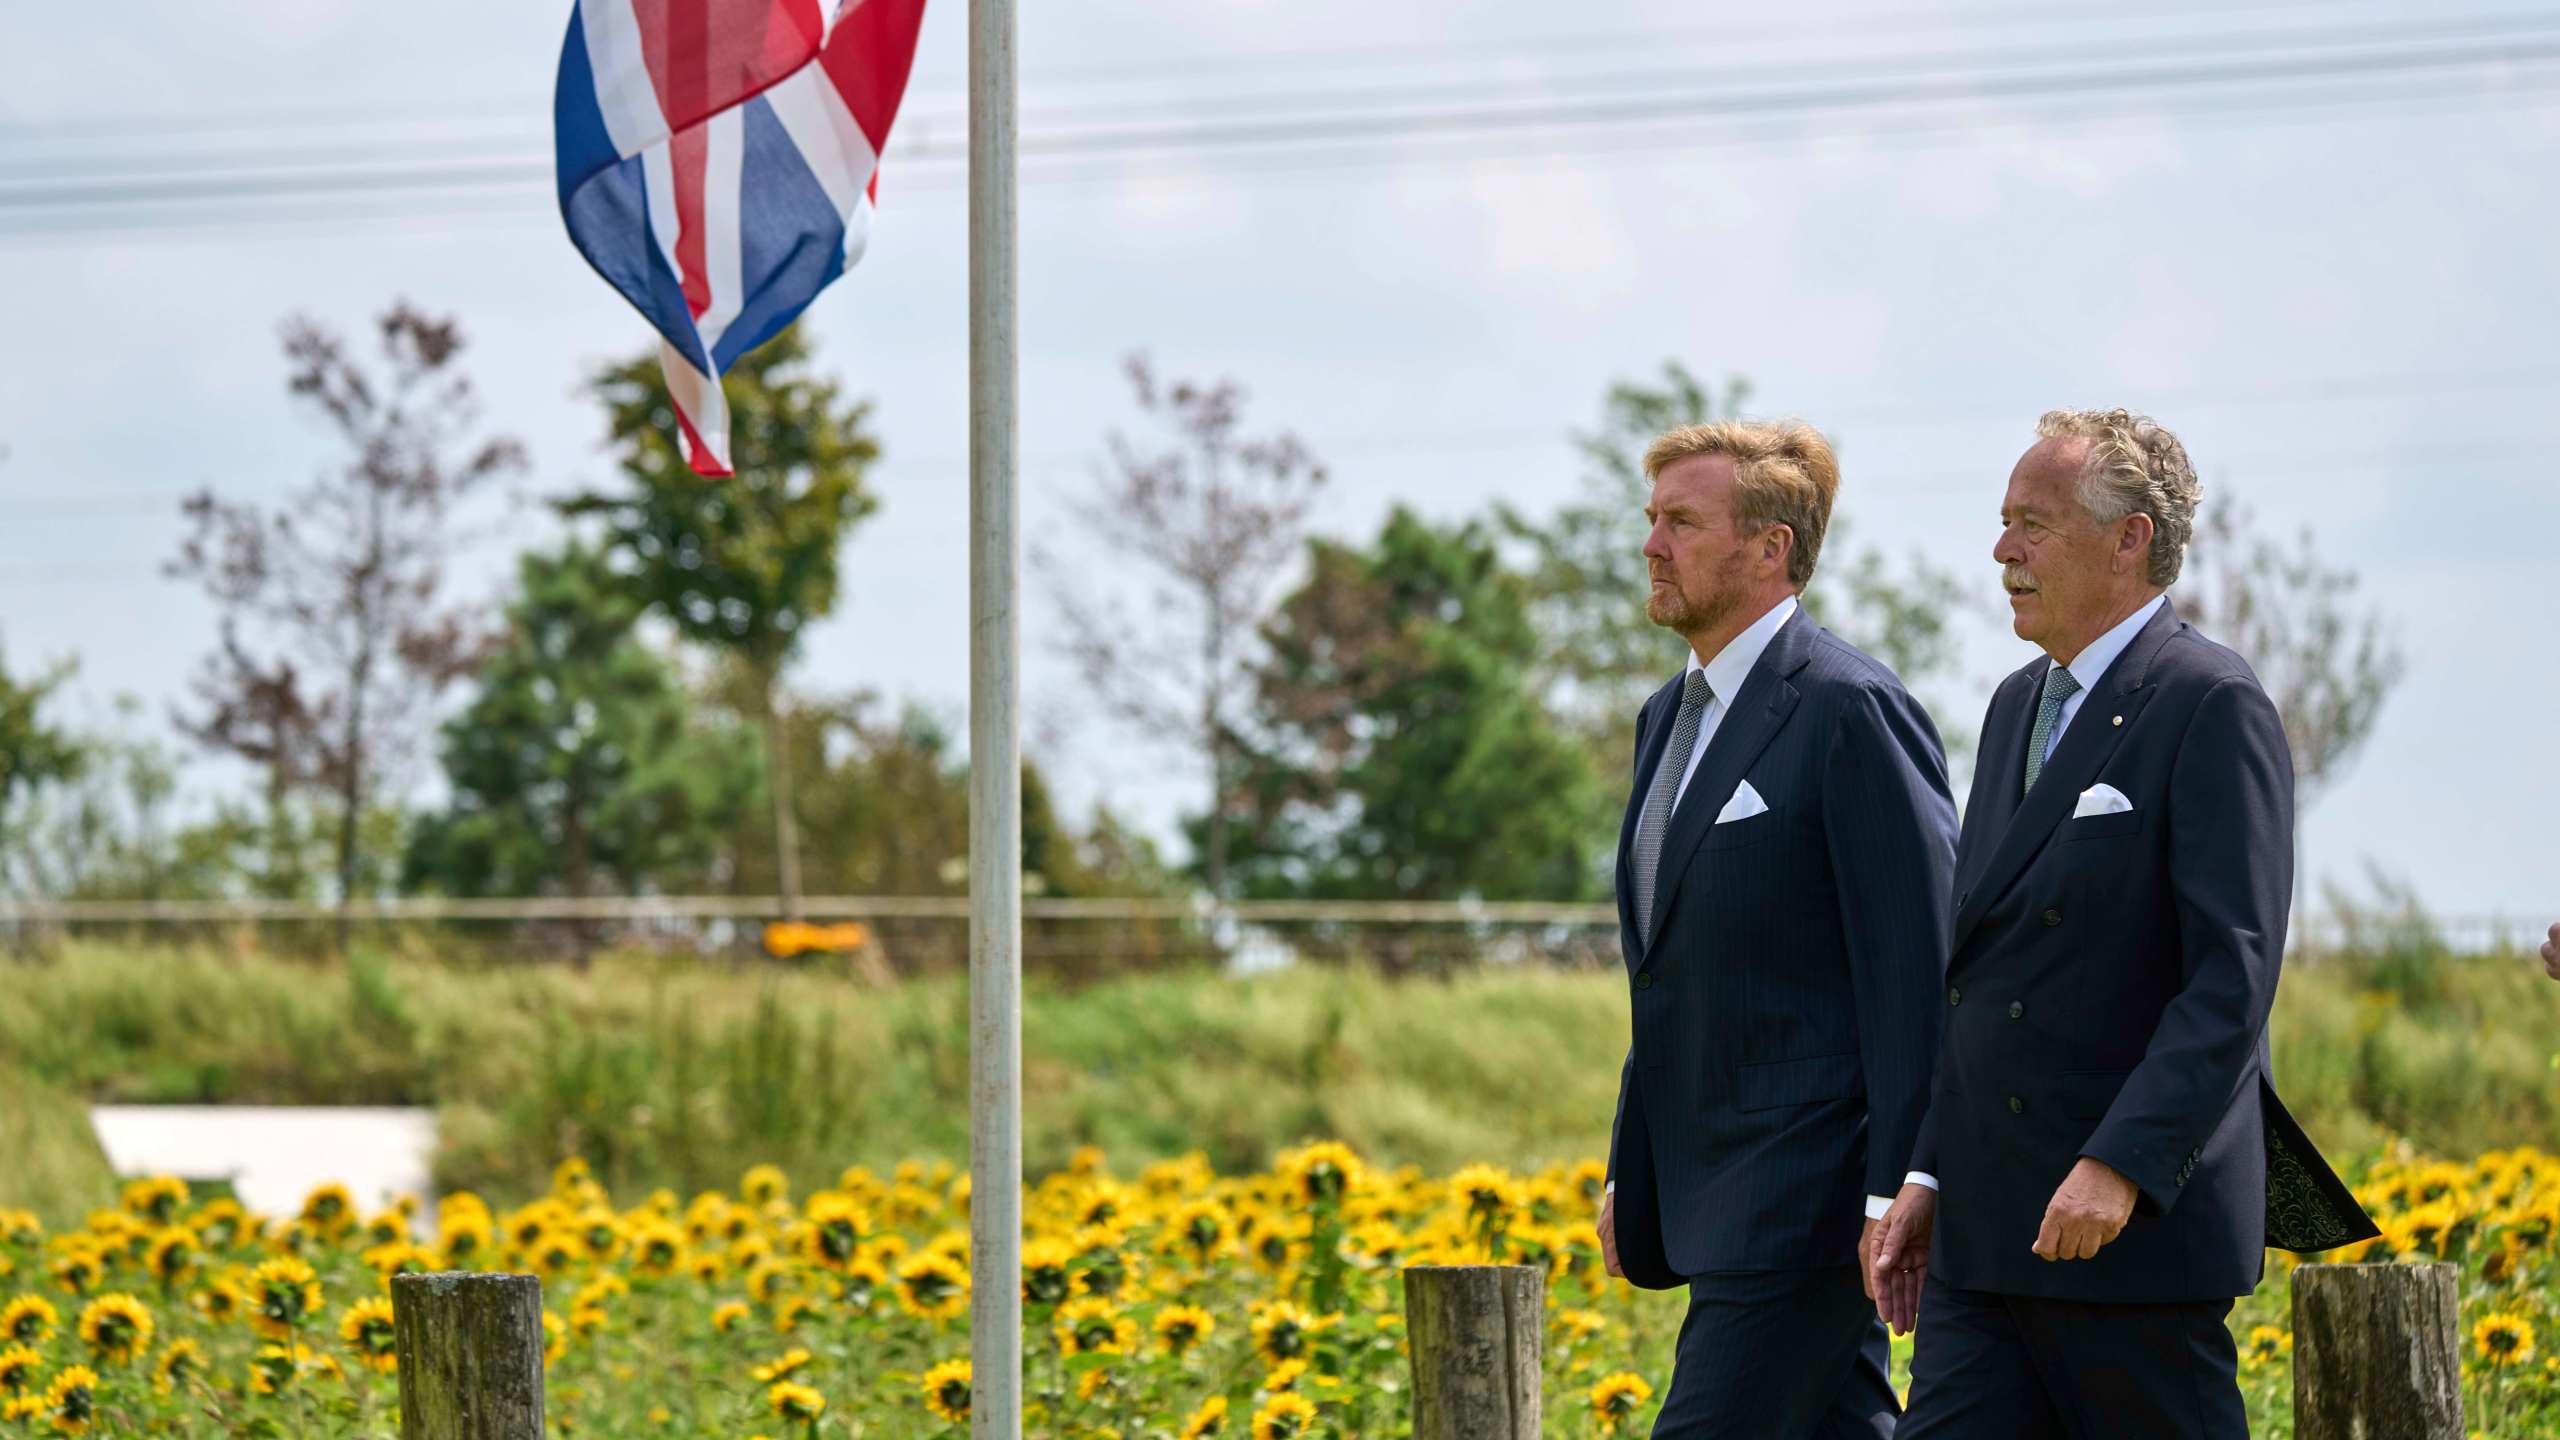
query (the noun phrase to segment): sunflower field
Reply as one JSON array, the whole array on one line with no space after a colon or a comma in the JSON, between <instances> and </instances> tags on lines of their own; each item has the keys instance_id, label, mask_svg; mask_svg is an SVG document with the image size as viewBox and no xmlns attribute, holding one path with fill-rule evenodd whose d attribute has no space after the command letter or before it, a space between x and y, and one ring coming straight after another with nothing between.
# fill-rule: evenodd
<instances>
[{"instance_id":1,"label":"sunflower field","mask_svg":"<svg viewBox=\"0 0 2560 1440\"><path fill-rule=\"evenodd\" d=\"M963 1436L970 1410L968 1180L946 1164L903 1163L884 1176L858 1167L804 1197L768 1165L687 1201L664 1189L624 1207L575 1159L559 1165L547 1194L502 1211L463 1191L444 1196L430 1229L413 1201L366 1216L340 1186L313 1191L294 1216L262 1217L164 1176L138 1180L78 1230L49 1235L30 1213L0 1208L0 1435L229 1435L298 1440L397 1434L397 1390L388 1287L393 1274L443 1269L528 1271L544 1279L550 1423L563 1436L799 1439ZM1092 1150L1028 1189L1022 1271L1029 1434L1059 1440L1381 1438L1410 1432L1398 1277L1405 1264L1515 1262L1548 1269L1547 1433L1560 1438L1645 1434L1667 1375L1681 1301L1605 1279L1591 1229L1603 1175L1597 1161L1520 1176L1481 1164L1442 1178L1369 1166L1348 1146L1325 1141L1283 1152L1266 1172L1221 1177L1196 1155L1117 1177ZM2373 1166L2360 1192L2387 1230L2363 1258L2444 1259L2464 1266L2466 1371L2475 1430L2485 1437L2560 1434L2560 1361L2547 1352L2559 1284L2560 1160L2525 1148L2454 1164L2401 1155ZM2289 1435L2285 1262L2234 1312L2255 1434Z\"/></svg>"}]
</instances>

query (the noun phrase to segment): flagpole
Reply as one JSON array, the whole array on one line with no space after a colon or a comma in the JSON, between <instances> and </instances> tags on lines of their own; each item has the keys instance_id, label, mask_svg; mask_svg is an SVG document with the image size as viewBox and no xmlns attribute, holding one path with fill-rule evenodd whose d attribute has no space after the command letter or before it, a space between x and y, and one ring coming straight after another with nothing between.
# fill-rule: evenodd
<instances>
[{"instance_id":1,"label":"flagpole","mask_svg":"<svg viewBox=\"0 0 2560 1440\"><path fill-rule=\"evenodd\" d=\"M1021 940L1017 422L1015 0L969 0L969 111L971 476L970 485L971 664L970 847L972 1434L975 1440L1020 1440L1022 1408L1021 1292L1020 966Z\"/></svg>"}]
</instances>

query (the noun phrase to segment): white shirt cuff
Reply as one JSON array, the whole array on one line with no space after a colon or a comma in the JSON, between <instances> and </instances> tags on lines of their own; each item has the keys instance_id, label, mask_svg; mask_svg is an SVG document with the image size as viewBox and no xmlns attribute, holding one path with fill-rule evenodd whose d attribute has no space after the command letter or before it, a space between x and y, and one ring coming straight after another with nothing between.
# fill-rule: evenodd
<instances>
[{"instance_id":1,"label":"white shirt cuff","mask_svg":"<svg viewBox=\"0 0 2560 1440\"><path fill-rule=\"evenodd\" d=\"M1613 1196L1615 1187L1614 1179L1606 1183L1604 1194Z\"/></svg>"},{"instance_id":2,"label":"white shirt cuff","mask_svg":"<svg viewBox=\"0 0 2560 1440\"><path fill-rule=\"evenodd\" d=\"M1866 1219L1882 1219L1888 1212L1893 1202L1893 1198L1869 1195L1866 1199ZM1907 1174L1904 1183L1922 1185L1934 1191L1939 1187L1935 1177L1927 1173L1914 1171Z\"/></svg>"}]
</instances>

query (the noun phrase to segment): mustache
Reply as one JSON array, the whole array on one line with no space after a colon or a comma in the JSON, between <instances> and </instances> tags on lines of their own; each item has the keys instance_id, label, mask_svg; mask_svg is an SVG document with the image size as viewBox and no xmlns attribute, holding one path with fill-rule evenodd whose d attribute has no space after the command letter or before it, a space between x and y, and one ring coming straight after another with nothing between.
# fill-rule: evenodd
<instances>
[{"instance_id":1,"label":"mustache","mask_svg":"<svg viewBox=\"0 0 2560 1440\"><path fill-rule=\"evenodd\" d=\"M2014 590L2034 591L2040 588L2034 578L2024 567L2013 565L2003 566L2002 581L2005 589Z\"/></svg>"}]
</instances>

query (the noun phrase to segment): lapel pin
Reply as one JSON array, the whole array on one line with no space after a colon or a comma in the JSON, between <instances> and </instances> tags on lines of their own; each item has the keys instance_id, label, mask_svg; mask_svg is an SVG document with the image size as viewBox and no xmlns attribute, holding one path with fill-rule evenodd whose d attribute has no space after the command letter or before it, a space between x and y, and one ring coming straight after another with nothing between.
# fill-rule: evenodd
<instances>
[{"instance_id":1,"label":"lapel pin","mask_svg":"<svg viewBox=\"0 0 2560 1440\"><path fill-rule=\"evenodd\" d=\"M2119 714L2113 717L2113 725L2120 727L2123 723L2123 716Z\"/></svg>"}]
</instances>

